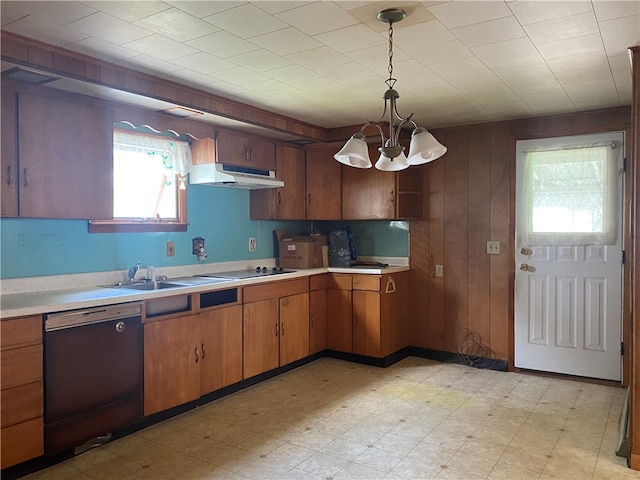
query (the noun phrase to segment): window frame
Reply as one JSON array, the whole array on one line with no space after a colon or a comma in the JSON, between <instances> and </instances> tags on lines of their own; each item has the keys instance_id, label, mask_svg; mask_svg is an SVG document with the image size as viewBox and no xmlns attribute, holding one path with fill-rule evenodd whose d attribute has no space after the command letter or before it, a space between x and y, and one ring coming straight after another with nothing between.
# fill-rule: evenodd
<instances>
[{"instance_id":1,"label":"window frame","mask_svg":"<svg viewBox=\"0 0 640 480\"><path fill-rule=\"evenodd\" d=\"M189 225L187 215L187 188L183 189L177 188L177 219L160 219L150 218L145 221L139 220L132 220L112 218L113 219L92 219L88 221L88 233L135 233L158 232L182 232L187 231ZM128 134L132 132L142 135L149 135L149 133L132 130L127 130ZM114 126L114 131L122 128ZM174 140L186 141L178 137ZM176 181L179 181L176 176Z\"/></svg>"}]
</instances>

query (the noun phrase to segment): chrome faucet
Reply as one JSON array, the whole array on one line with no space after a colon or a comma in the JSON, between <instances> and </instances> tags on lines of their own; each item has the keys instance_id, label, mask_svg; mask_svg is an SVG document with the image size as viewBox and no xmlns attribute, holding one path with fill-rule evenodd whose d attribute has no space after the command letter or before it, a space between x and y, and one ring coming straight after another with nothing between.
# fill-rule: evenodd
<instances>
[{"instance_id":1,"label":"chrome faucet","mask_svg":"<svg viewBox=\"0 0 640 480\"><path fill-rule=\"evenodd\" d=\"M129 267L128 274L128 279L131 283L135 281L135 277L140 267L141 262L137 262L137 263L130 268Z\"/></svg>"}]
</instances>

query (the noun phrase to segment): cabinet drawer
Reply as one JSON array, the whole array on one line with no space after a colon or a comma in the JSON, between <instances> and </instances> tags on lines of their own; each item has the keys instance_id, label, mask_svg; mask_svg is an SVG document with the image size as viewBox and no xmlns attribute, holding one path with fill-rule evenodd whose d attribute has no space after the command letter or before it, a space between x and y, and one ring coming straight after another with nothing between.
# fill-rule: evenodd
<instances>
[{"instance_id":1,"label":"cabinet drawer","mask_svg":"<svg viewBox=\"0 0 640 480\"><path fill-rule=\"evenodd\" d=\"M323 290L327 288L329 279L329 275L325 274L319 275L314 275L309 278L310 282L310 290Z\"/></svg>"},{"instance_id":2,"label":"cabinet drawer","mask_svg":"<svg viewBox=\"0 0 640 480\"><path fill-rule=\"evenodd\" d=\"M348 290L352 290L352 276L347 274L329 274L327 281L327 288L331 289Z\"/></svg>"},{"instance_id":3,"label":"cabinet drawer","mask_svg":"<svg viewBox=\"0 0 640 480\"><path fill-rule=\"evenodd\" d=\"M30 384L2 390L0 394L1 420L1 427L3 428L42 416L43 414L43 382L36 382Z\"/></svg>"},{"instance_id":4,"label":"cabinet drawer","mask_svg":"<svg viewBox=\"0 0 640 480\"><path fill-rule=\"evenodd\" d=\"M42 344L42 315L34 315L36 316L23 317L0 321L0 349L2 350L29 345Z\"/></svg>"},{"instance_id":5,"label":"cabinet drawer","mask_svg":"<svg viewBox=\"0 0 640 480\"><path fill-rule=\"evenodd\" d=\"M42 345L32 346L2 351L0 357L2 368L1 386L2 390L39 381L41 381L43 376L43 352Z\"/></svg>"},{"instance_id":6,"label":"cabinet drawer","mask_svg":"<svg viewBox=\"0 0 640 480\"><path fill-rule=\"evenodd\" d=\"M0 429L0 465L3 469L42 455L44 451L43 419L41 417L9 427Z\"/></svg>"},{"instance_id":7,"label":"cabinet drawer","mask_svg":"<svg viewBox=\"0 0 640 480\"><path fill-rule=\"evenodd\" d=\"M267 284L245 287L243 293L243 299L244 303L247 303L285 296L293 295L306 292L309 290L309 281L307 277L298 279L274 282L271 282Z\"/></svg>"},{"instance_id":8,"label":"cabinet drawer","mask_svg":"<svg viewBox=\"0 0 640 480\"><path fill-rule=\"evenodd\" d=\"M380 291L380 283L381 277L378 275L361 274L359 275L353 275L353 289L356 290Z\"/></svg>"}]
</instances>

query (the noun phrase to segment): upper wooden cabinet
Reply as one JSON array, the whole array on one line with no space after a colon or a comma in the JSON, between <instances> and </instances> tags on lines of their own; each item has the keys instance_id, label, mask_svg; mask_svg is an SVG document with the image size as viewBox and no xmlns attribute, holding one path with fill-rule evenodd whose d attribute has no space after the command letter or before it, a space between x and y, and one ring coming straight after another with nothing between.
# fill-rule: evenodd
<instances>
[{"instance_id":1,"label":"upper wooden cabinet","mask_svg":"<svg viewBox=\"0 0 640 480\"><path fill-rule=\"evenodd\" d=\"M271 170L276 170L276 148L274 143L266 139L223 130L217 132L216 139L216 152L215 161L219 163L231 164L241 166L260 169Z\"/></svg>"},{"instance_id":2,"label":"upper wooden cabinet","mask_svg":"<svg viewBox=\"0 0 640 480\"><path fill-rule=\"evenodd\" d=\"M341 164L334 159L333 154L340 148L333 145L324 145L320 146L308 146L306 152L306 218L312 220L333 220L342 218Z\"/></svg>"},{"instance_id":3,"label":"upper wooden cabinet","mask_svg":"<svg viewBox=\"0 0 640 480\"><path fill-rule=\"evenodd\" d=\"M378 170L373 167L369 169L354 168L342 165L342 218L347 219L421 219L424 215L424 168L420 166L414 166L398 172L387 172ZM380 155L376 149L370 146L370 157L374 163Z\"/></svg>"},{"instance_id":4,"label":"upper wooden cabinet","mask_svg":"<svg viewBox=\"0 0 640 480\"><path fill-rule=\"evenodd\" d=\"M267 219L300 220L305 218L305 155L303 150L299 148L281 145L276 146L276 177L284 182L284 186L279 188L254 190L250 191L250 219Z\"/></svg>"},{"instance_id":5,"label":"upper wooden cabinet","mask_svg":"<svg viewBox=\"0 0 640 480\"><path fill-rule=\"evenodd\" d=\"M68 94L49 88L20 85L2 81L2 166L3 172L2 215L38 218L98 219L111 218L113 211L113 111L109 104L83 96Z\"/></svg>"}]
</instances>

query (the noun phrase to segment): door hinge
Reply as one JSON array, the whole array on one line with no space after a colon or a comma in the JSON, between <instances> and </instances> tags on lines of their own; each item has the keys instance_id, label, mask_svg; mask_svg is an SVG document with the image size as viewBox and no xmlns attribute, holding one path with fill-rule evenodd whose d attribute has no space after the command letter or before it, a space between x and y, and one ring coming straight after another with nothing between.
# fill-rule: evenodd
<instances>
[{"instance_id":1,"label":"door hinge","mask_svg":"<svg viewBox=\"0 0 640 480\"><path fill-rule=\"evenodd\" d=\"M627 251L623 250L621 252L621 263L624 264L625 264L626 258L626 252Z\"/></svg>"},{"instance_id":2,"label":"door hinge","mask_svg":"<svg viewBox=\"0 0 640 480\"><path fill-rule=\"evenodd\" d=\"M624 342L621 342L620 347L620 354L622 357L625 353L624 346Z\"/></svg>"},{"instance_id":3,"label":"door hinge","mask_svg":"<svg viewBox=\"0 0 640 480\"><path fill-rule=\"evenodd\" d=\"M622 161L622 173L625 173L627 170L627 159L625 156Z\"/></svg>"}]
</instances>

